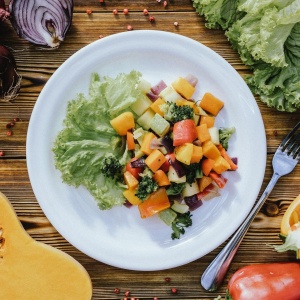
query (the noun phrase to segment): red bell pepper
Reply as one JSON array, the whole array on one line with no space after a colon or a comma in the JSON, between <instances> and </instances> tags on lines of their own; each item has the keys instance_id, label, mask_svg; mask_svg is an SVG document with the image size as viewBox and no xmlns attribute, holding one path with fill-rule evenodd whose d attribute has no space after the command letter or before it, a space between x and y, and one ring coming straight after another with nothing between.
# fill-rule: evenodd
<instances>
[{"instance_id":1,"label":"red bell pepper","mask_svg":"<svg viewBox=\"0 0 300 300\"><path fill-rule=\"evenodd\" d=\"M243 267L233 274L228 284L228 293L226 297L227 300L300 300L300 263L292 262L288 263L272 263L251 265Z\"/></svg>"},{"instance_id":2,"label":"red bell pepper","mask_svg":"<svg viewBox=\"0 0 300 300\"><path fill-rule=\"evenodd\" d=\"M174 125L173 132L173 146L179 146L185 143L191 143L198 137L196 127L194 120L190 119L186 119L175 123Z\"/></svg>"}]
</instances>

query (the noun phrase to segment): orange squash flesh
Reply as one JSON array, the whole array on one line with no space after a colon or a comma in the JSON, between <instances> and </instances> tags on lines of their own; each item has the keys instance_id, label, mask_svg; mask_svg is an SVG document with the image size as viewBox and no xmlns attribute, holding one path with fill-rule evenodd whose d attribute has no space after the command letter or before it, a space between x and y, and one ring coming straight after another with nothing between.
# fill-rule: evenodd
<instances>
[{"instance_id":1,"label":"orange squash flesh","mask_svg":"<svg viewBox=\"0 0 300 300\"><path fill-rule=\"evenodd\" d=\"M0 192L0 223L2 243L0 249L0 280L1 284L0 293L0 299L15 299L30 300L39 298L44 300L57 299L63 300L65 299L80 300L91 299L92 295L92 285L91 280L87 272L82 265L69 255L53 247L34 240L23 228L11 204L4 194Z\"/></svg>"}]
</instances>

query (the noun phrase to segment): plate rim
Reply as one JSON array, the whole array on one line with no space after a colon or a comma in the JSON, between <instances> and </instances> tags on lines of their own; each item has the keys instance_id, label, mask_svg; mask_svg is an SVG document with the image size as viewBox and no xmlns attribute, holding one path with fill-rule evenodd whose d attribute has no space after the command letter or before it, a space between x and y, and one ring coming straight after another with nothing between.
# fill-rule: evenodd
<instances>
[{"instance_id":1,"label":"plate rim","mask_svg":"<svg viewBox=\"0 0 300 300\"><path fill-rule=\"evenodd\" d=\"M219 59L221 58L224 63L242 79L238 72L220 55L211 49L199 42L188 37L175 33L156 30L140 30L136 31L117 33L100 40L98 40L87 45L80 49L67 59L52 75L43 88L35 103L28 127L26 146L27 167L31 185L34 193L39 204L48 219L49 214L40 200L40 195L37 190L36 183L32 183L33 173L33 162L30 150L30 144L33 138L34 133L36 129L32 127L33 121L39 116L36 116L38 110L42 102L41 100L44 96L53 79L58 76L63 68L74 61L83 54L94 47L111 42L116 42L116 40L124 38L130 38L147 35L149 38L153 37L157 38L158 36L163 37L173 38L177 41L185 41L201 48L206 49ZM61 233L62 229L52 217L49 217L50 222L67 241L79 250L89 256L97 260L110 265L121 268L132 270L150 271L155 270L162 270L172 268L191 262L199 258L213 250L221 244L220 242L214 243L212 244L211 249L204 254L199 256L195 255L189 259L183 260L176 264L172 263L165 263L162 268L158 266L139 267L135 265L131 267L127 264L124 268L121 264L116 264L110 259L101 259L92 252L78 246L74 241L70 241L68 237ZM260 126L262 126L264 139L261 147L266 150L266 143L265 130L261 114L258 106L249 88L247 93L251 93L255 110L259 113L259 117ZM264 172L261 172L259 179L260 184L256 188L256 198L259 193L264 176ZM264 169L265 171L266 159L266 151L264 151L261 158L261 162L264 162ZM226 240L229 236L227 235L222 241ZM256 199L252 200L254 205Z\"/></svg>"}]
</instances>

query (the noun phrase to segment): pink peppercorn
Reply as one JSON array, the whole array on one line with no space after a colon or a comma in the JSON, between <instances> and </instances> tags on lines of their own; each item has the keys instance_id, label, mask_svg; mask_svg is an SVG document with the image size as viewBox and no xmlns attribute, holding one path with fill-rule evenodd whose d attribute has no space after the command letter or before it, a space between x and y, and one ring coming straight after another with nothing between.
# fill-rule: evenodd
<instances>
[{"instance_id":1,"label":"pink peppercorn","mask_svg":"<svg viewBox=\"0 0 300 300\"><path fill-rule=\"evenodd\" d=\"M127 297L130 295L130 291L128 290L123 294Z\"/></svg>"},{"instance_id":2,"label":"pink peppercorn","mask_svg":"<svg viewBox=\"0 0 300 300\"><path fill-rule=\"evenodd\" d=\"M155 17L153 16L149 16L149 21L151 22L155 22Z\"/></svg>"},{"instance_id":3,"label":"pink peppercorn","mask_svg":"<svg viewBox=\"0 0 300 300\"><path fill-rule=\"evenodd\" d=\"M4 151L0 151L0 157L5 155Z\"/></svg>"},{"instance_id":4,"label":"pink peppercorn","mask_svg":"<svg viewBox=\"0 0 300 300\"><path fill-rule=\"evenodd\" d=\"M163 4L164 7L167 7L168 3L167 1L164 1Z\"/></svg>"},{"instance_id":5,"label":"pink peppercorn","mask_svg":"<svg viewBox=\"0 0 300 300\"><path fill-rule=\"evenodd\" d=\"M86 11L87 15L91 15L92 14L92 10L91 9L87 9Z\"/></svg>"},{"instance_id":6,"label":"pink peppercorn","mask_svg":"<svg viewBox=\"0 0 300 300\"><path fill-rule=\"evenodd\" d=\"M179 25L179 23L175 21L174 24L175 27L178 27Z\"/></svg>"},{"instance_id":7,"label":"pink peppercorn","mask_svg":"<svg viewBox=\"0 0 300 300\"><path fill-rule=\"evenodd\" d=\"M124 10L123 8L123 13L126 15L128 15L129 11L126 7Z\"/></svg>"},{"instance_id":8,"label":"pink peppercorn","mask_svg":"<svg viewBox=\"0 0 300 300\"><path fill-rule=\"evenodd\" d=\"M166 277L165 280L166 282L170 282L171 281L170 277Z\"/></svg>"},{"instance_id":9,"label":"pink peppercorn","mask_svg":"<svg viewBox=\"0 0 300 300\"><path fill-rule=\"evenodd\" d=\"M11 130L8 130L6 134L8 135L6 136L12 136L12 134L13 134Z\"/></svg>"},{"instance_id":10,"label":"pink peppercorn","mask_svg":"<svg viewBox=\"0 0 300 300\"><path fill-rule=\"evenodd\" d=\"M144 9L143 12L144 15L147 16L149 14L148 9Z\"/></svg>"},{"instance_id":11,"label":"pink peppercorn","mask_svg":"<svg viewBox=\"0 0 300 300\"><path fill-rule=\"evenodd\" d=\"M116 293L114 294L119 294L120 293L120 289L119 288L115 288L114 292Z\"/></svg>"},{"instance_id":12,"label":"pink peppercorn","mask_svg":"<svg viewBox=\"0 0 300 300\"><path fill-rule=\"evenodd\" d=\"M118 10L117 9L113 9L113 14L116 15L118 14Z\"/></svg>"},{"instance_id":13,"label":"pink peppercorn","mask_svg":"<svg viewBox=\"0 0 300 300\"><path fill-rule=\"evenodd\" d=\"M127 30L129 31L133 30L133 26L131 25L127 25Z\"/></svg>"},{"instance_id":14,"label":"pink peppercorn","mask_svg":"<svg viewBox=\"0 0 300 300\"><path fill-rule=\"evenodd\" d=\"M177 294L178 292L177 288L172 288L171 290L172 294Z\"/></svg>"}]
</instances>

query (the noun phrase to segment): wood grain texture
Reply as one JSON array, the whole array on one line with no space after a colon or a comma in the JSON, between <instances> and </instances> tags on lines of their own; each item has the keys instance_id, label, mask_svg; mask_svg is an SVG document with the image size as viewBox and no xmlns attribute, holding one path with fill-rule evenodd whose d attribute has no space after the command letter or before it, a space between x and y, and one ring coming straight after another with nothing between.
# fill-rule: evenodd
<instances>
[{"instance_id":1,"label":"wood grain texture","mask_svg":"<svg viewBox=\"0 0 300 300\"><path fill-rule=\"evenodd\" d=\"M227 282L234 271L247 264L256 263L286 261L294 259L292 253L275 254L270 245L280 243L278 235L281 218L290 202L300 193L300 169L296 168L292 173L280 179L269 198L253 222L236 255L221 289L214 293L208 293L201 288L199 281L203 271L221 249L223 245L198 260L183 266L168 270L153 272L128 271L109 266L88 257L69 244L53 227L40 208L31 187L26 167L26 136L32 110L41 90L54 72L64 61L81 48L98 39L100 35L104 37L124 31L129 23L136 30L161 30L177 33L191 38L211 48L225 59L243 76L252 73L240 60L238 55L231 47L221 30L210 30L205 27L205 20L196 13L190 0L168 1L168 6L164 9L162 1L108 1L101 5L98 1L85 1L75 0L72 26L65 40L57 50L45 50L18 37L8 22L0 25L0 44L6 45L13 51L22 80L22 86L18 97L14 103L0 103L0 150L6 154L0 158L0 189L10 200L27 232L34 238L69 253L85 267L92 278L94 290L92 299L123 299L125 291L130 290L130 297L142 299L152 299L156 296L160 299L212 299L220 295L224 296ZM265 188L272 174L271 160L274 152L283 137L300 118L300 111L291 114L280 112L268 107L256 99L264 121L267 140L267 161L265 177L261 191ZM7 136L7 124L16 117L21 119L12 128L13 136ZM144 8L148 8L150 15L155 16L155 23L151 23L142 13ZM118 17L111 14L114 7L119 10ZM171 287L178 288L178 294L171 294ZM129 15L125 16L122 12L124 8L129 8ZM86 9L92 9L92 15L86 15ZM119 295L114 292L115 288L121 289ZM179 23L178 27L173 26L175 21ZM166 276L170 278L170 282L165 281ZM123 245L129 247L135 245Z\"/></svg>"}]
</instances>

